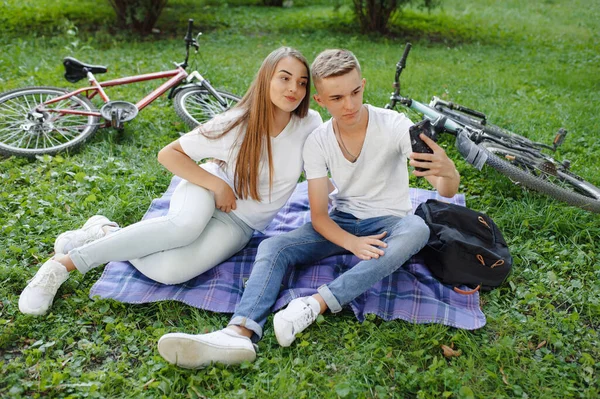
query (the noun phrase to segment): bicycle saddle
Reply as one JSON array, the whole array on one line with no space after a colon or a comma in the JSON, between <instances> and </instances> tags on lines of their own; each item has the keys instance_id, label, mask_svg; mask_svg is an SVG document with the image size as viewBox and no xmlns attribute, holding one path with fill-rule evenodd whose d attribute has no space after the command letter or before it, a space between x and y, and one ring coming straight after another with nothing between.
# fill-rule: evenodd
<instances>
[{"instance_id":1,"label":"bicycle saddle","mask_svg":"<svg viewBox=\"0 0 600 399\"><path fill-rule=\"evenodd\" d=\"M86 77L88 71L97 74L107 73L107 67L98 65L85 64L72 57L64 57L63 64L65 68L65 72L64 76L66 80L72 83L75 83L82 79Z\"/></svg>"}]
</instances>

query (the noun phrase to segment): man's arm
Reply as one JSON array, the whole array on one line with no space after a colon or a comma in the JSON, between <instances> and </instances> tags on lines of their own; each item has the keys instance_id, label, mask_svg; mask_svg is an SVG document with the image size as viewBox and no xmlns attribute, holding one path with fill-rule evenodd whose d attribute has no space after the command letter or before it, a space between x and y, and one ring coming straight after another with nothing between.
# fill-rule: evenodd
<instances>
[{"instance_id":1,"label":"man's arm","mask_svg":"<svg viewBox=\"0 0 600 399\"><path fill-rule=\"evenodd\" d=\"M422 176L426 178L438 192L441 196L448 197L453 197L458 191L460 180L460 176L455 166L453 161L449 159L444 149L428 137L421 133L420 138L433 150L433 154L419 153L411 153L409 165L416 167L428 168L424 171L414 171L414 176Z\"/></svg>"},{"instance_id":2,"label":"man's arm","mask_svg":"<svg viewBox=\"0 0 600 399\"><path fill-rule=\"evenodd\" d=\"M328 195L332 187L328 177L322 177L308 180L308 191L311 213L311 218L314 229L320 234L328 240L339 246L344 248L363 260L368 260L372 258L377 258L384 255L384 251L378 247L384 248L388 245L381 240L388 233L386 232L374 236L357 237L347 232L338 226L330 217L328 211Z\"/></svg>"}]
</instances>

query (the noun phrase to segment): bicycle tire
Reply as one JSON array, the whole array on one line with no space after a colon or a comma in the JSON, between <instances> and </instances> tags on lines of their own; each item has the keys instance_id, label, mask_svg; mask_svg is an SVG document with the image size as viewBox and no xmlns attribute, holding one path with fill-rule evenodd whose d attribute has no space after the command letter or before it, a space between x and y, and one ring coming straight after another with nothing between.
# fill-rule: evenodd
<instances>
[{"instance_id":1,"label":"bicycle tire","mask_svg":"<svg viewBox=\"0 0 600 399\"><path fill-rule=\"evenodd\" d=\"M46 86L33 86L10 91L0 94L0 154L33 158L38 155L47 154L51 155L68 150L76 150L94 135L98 128L99 117L72 114L62 115L55 113L39 114L38 120L33 120L32 112L35 106L57 96L69 93L69 91L61 88ZM68 108L74 110L83 110L93 112L98 111L90 100L80 95L71 97L49 106L56 108Z\"/></svg>"},{"instance_id":2,"label":"bicycle tire","mask_svg":"<svg viewBox=\"0 0 600 399\"><path fill-rule=\"evenodd\" d=\"M241 98L229 92L218 89L215 91L228 103L225 108L210 91L203 87L198 86L184 89L178 92L174 98L174 106L177 114L190 128L194 128L199 125L211 119L216 115L227 110L239 102Z\"/></svg>"},{"instance_id":3,"label":"bicycle tire","mask_svg":"<svg viewBox=\"0 0 600 399\"><path fill-rule=\"evenodd\" d=\"M497 153L508 152L520 153L520 151L508 148L492 142L490 143L483 142L478 144L472 143L487 154L487 158L485 163L513 181L520 183L527 187L549 196L562 202L596 213L600 213L600 189L573 173L560 170L556 170L556 175L552 178L561 182L567 187L572 187L573 190L585 191L586 195L581 194L570 189L564 188L562 186L547 179L548 175L544 174L537 176L533 172L538 166L534 164L535 160L529 161L524 161L528 167L522 168L503 158L497 155ZM548 160L540 158L544 161Z\"/></svg>"}]
</instances>

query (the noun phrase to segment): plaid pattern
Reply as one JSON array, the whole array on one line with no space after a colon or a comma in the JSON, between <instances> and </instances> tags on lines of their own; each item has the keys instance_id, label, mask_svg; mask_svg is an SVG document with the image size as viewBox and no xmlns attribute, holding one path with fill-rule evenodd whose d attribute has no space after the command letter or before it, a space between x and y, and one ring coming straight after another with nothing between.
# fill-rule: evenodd
<instances>
[{"instance_id":1,"label":"plaid pattern","mask_svg":"<svg viewBox=\"0 0 600 399\"><path fill-rule=\"evenodd\" d=\"M139 272L128 262L111 262L106 266L102 275L91 289L90 297L111 298L121 302L138 304L166 300L176 300L198 308L216 312L233 313L242 295L244 284L250 273L258 244L266 237L289 231L300 226L310 220L306 181L298 185L291 198L263 234L256 232L247 247L222 264L183 284L177 285L163 285L147 278ZM434 278L417 255L391 275L354 300L350 305L359 321L363 321L366 314L374 314L385 320L401 319L413 323L438 323L458 328L471 330L483 327L487 321L480 308L479 293L472 295L460 295ZM279 296L273 311L283 307L294 298L314 294L319 286L333 280L341 273L357 263L359 259L350 254L329 257L311 266L293 268L285 276ZM176 176L162 197L153 201L143 219L160 216L167 212L171 195L179 181ZM430 198L442 199L436 192L410 188L410 194L413 207ZM464 196L459 194L449 201L465 206Z\"/></svg>"}]
</instances>

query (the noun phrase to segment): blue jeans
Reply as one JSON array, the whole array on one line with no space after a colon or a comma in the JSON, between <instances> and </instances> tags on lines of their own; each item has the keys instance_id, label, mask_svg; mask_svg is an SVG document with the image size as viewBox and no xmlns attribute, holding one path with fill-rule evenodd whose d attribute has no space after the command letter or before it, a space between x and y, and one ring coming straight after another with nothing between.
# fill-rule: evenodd
<instances>
[{"instance_id":1,"label":"blue jeans","mask_svg":"<svg viewBox=\"0 0 600 399\"><path fill-rule=\"evenodd\" d=\"M254 332L253 341L258 341L262 336L264 325L273 305L276 301L283 278L289 267L297 265L310 264L330 256L348 253L345 249L329 241L315 231L311 222L293 231L266 239L259 245L256 259L241 300L229 324L242 326ZM329 217L343 229L356 236L374 235L387 231L387 235L383 240L388 246L384 248L385 254L379 258L360 262L328 284L319 287L318 291L332 312L340 312L342 307L367 290L376 283L394 272L427 243L429 236L429 229L420 217L411 214L404 217L386 216L359 220L352 215L334 210Z\"/></svg>"}]
</instances>

